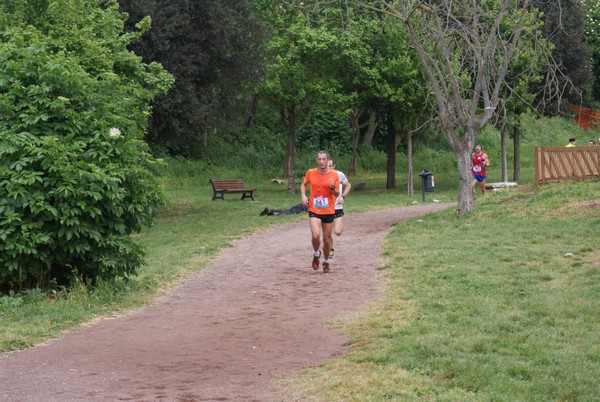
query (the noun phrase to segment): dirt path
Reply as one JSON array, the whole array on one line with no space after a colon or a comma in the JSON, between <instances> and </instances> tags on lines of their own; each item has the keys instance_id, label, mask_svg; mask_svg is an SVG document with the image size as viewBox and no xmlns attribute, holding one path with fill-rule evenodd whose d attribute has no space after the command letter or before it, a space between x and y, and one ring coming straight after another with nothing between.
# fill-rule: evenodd
<instances>
[{"instance_id":1,"label":"dirt path","mask_svg":"<svg viewBox=\"0 0 600 402\"><path fill-rule=\"evenodd\" d=\"M310 234L307 221L271 228L236 242L217 257L211 267L193 276L153 305L123 317L108 319L66 334L46 344L0 357L0 401L20 401L269 401L269 382L277 375L287 374L341 355L346 337L325 328L326 321L359 308L383 293L375 271L380 264L381 242L393 223L422 214L446 208L450 204L431 204L346 216L344 236L335 239L336 257L328 274L311 270Z\"/></svg>"}]
</instances>

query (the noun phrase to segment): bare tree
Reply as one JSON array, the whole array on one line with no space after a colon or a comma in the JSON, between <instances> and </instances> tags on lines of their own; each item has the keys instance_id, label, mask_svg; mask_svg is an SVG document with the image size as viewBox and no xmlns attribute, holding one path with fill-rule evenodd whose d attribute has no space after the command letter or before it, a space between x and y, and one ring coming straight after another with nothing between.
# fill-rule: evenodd
<instances>
[{"instance_id":1,"label":"bare tree","mask_svg":"<svg viewBox=\"0 0 600 402\"><path fill-rule=\"evenodd\" d=\"M416 0L368 2L355 0L356 4L376 12L390 15L398 19L405 27L410 37L411 45L415 50L425 71L435 99L436 123L456 154L458 164L459 182L457 216L472 211L473 201L471 190L471 154L477 134L495 114L500 104L502 94L510 92L506 87L506 78L512 63L519 59L523 44L538 44L543 43L536 22L537 16L534 10L530 10L530 0L498 0L494 2L483 2L479 0ZM531 58L530 71L536 71L538 58Z\"/></svg>"}]
</instances>

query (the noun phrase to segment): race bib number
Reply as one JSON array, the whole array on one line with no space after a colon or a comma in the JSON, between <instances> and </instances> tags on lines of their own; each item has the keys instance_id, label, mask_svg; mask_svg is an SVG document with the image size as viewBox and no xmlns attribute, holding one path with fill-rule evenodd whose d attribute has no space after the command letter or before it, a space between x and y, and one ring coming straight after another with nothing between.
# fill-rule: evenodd
<instances>
[{"instance_id":1,"label":"race bib number","mask_svg":"<svg viewBox=\"0 0 600 402\"><path fill-rule=\"evenodd\" d=\"M473 172L478 173L482 171L481 166L474 166L473 168Z\"/></svg>"},{"instance_id":2,"label":"race bib number","mask_svg":"<svg viewBox=\"0 0 600 402\"><path fill-rule=\"evenodd\" d=\"M328 208L329 206L329 199L326 197L318 196L313 199L313 207L316 209L321 209Z\"/></svg>"}]
</instances>

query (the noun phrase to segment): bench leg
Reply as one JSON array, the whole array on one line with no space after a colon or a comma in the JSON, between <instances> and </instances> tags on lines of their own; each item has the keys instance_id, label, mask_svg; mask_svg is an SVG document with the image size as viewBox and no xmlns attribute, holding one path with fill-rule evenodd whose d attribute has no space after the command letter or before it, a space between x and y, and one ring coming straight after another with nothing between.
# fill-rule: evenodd
<instances>
[{"instance_id":1,"label":"bench leg","mask_svg":"<svg viewBox=\"0 0 600 402\"><path fill-rule=\"evenodd\" d=\"M212 201L219 199L224 200L224 192L218 192L214 191L213 194Z\"/></svg>"},{"instance_id":2,"label":"bench leg","mask_svg":"<svg viewBox=\"0 0 600 402\"><path fill-rule=\"evenodd\" d=\"M241 199L243 200L247 198L251 198L254 202L255 200L253 196L253 192L246 192L248 193L243 193L242 197Z\"/></svg>"}]
</instances>

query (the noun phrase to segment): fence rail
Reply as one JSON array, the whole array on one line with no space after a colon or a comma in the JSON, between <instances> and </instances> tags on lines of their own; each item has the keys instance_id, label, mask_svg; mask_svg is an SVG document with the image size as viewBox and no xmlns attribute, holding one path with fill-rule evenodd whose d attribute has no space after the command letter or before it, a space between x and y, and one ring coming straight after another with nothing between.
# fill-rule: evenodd
<instances>
[{"instance_id":1,"label":"fence rail","mask_svg":"<svg viewBox=\"0 0 600 402\"><path fill-rule=\"evenodd\" d=\"M594 147L539 147L535 148L535 182L539 185L544 185L547 181L554 180L577 180L595 178L600 178L600 146Z\"/></svg>"}]
</instances>

